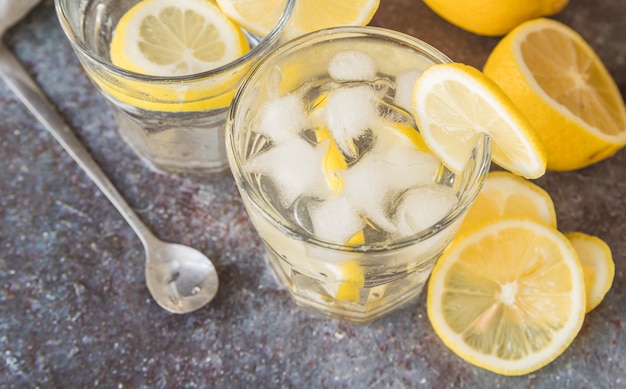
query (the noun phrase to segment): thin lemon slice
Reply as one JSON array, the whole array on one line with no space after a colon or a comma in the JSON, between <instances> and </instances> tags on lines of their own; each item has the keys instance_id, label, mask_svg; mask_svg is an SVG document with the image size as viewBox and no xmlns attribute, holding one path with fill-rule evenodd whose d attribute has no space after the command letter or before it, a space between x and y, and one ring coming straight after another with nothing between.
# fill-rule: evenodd
<instances>
[{"instance_id":1,"label":"thin lemon slice","mask_svg":"<svg viewBox=\"0 0 626 389\"><path fill-rule=\"evenodd\" d=\"M489 56L484 68L484 73L495 81L524 113L537 130L546 145L548 153L548 170L571 170L584 167L609 157L626 144L626 110L623 99L616 84L598 56L579 34L567 26L556 21L542 18L521 24L500 41Z\"/></svg>"},{"instance_id":2,"label":"thin lemon slice","mask_svg":"<svg viewBox=\"0 0 626 389\"><path fill-rule=\"evenodd\" d=\"M589 312L599 305L610 288L613 282L615 271L615 266L610 248L604 241L597 237L578 232L565 234L577 252L583 268L587 300L586 307L586 311Z\"/></svg>"},{"instance_id":3,"label":"thin lemon slice","mask_svg":"<svg viewBox=\"0 0 626 389\"><path fill-rule=\"evenodd\" d=\"M574 249L567 239L554 228L526 219L505 219L486 225L454 241L437 262L432 272L428 287L427 306L428 316L436 333L447 346L460 357L477 366L503 375L523 375L539 369L558 357L571 343L581 328L585 312L585 293L582 267Z\"/></svg>"},{"instance_id":4,"label":"thin lemon slice","mask_svg":"<svg viewBox=\"0 0 626 389\"><path fill-rule=\"evenodd\" d=\"M499 219L512 217L529 218L556 228L557 222L554 204L549 194L542 188L530 181L508 172L502 171L491 171L488 176L481 190L466 215L460 228L459 234L481 224Z\"/></svg>"},{"instance_id":5,"label":"thin lemon slice","mask_svg":"<svg viewBox=\"0 0 626 389\"><path fill-rule=\"evenodd\" d=\"M320 29L344 25L365 25L369 23L379 6L379 0L356 0L346 1L324 0L316 0L314 1L296 1L290 26L287 32L289 36L293 37ZM217 0L218 4L226 14L250 32L263 36L267 35L277 23L286 5L286 0Z\"/></svg>"},{"instance_id":6,"label":"thin lemon slice","mask_svg":"<svg viewBox=\"0 0 626 389\"><path fill-rule=\"evenodd\" d=\"M529 178L537 178L545 173L546 163L546 152L538 135L524 116L501 90L487 77L475 68L457 63L432 65L418 78L413 91L413 108L418 126L426 143L437 156L453 171L462 171L470 156L479 136L486 134L492 138L492 158L495 163L516 174Z\"/></svg>"},{"instance_id":7,"label":"thin lemon slice","mask_svg":"<svg viewBox=\"0 0 626 389\"><path fill-rule=\"evenodd\" d=\"M123 15L114 32L110 46L111 62L127 70L143 74L158 76L180 76L198 73L219 67L243 55L248 49L247 41L240 30L215 6L205 0L188 0L183 2L176 0L142 0Z\"/></svg>"},{"instance_id":8,"label":"thin lemon slice","mask_svg":"<svg viewBox=\"0 0 626 389\"><path fill-rule=\"evenodd\" d=\"M192 0L184 2L173 0L145 0L138 3L123 15L114 32L110 49L111 60L115 65L132 72L156 76L173 77L212 69L239 57L249 50L248 44L241 30L223 15L217 6L205 0ZM225 108L229 106L239 81L247 70L246 66L226 72L213 74L202 79L172 81L166 78L149 82L126 76L112 76L87 68L100 88L113 98L125 104L150 111L185 112Z\"/></svg>"}]
</instances>

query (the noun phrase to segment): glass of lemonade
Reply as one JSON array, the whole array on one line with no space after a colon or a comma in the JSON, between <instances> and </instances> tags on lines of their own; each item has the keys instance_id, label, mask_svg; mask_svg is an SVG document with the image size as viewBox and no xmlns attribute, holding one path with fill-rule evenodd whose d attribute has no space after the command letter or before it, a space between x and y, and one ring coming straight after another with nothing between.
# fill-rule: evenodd
<instances>
[{"instance_id":1,"label":"glass of lemonade","mask_svg":"<svg viewBox=\"0 0 626 389\"><path fill-rule=\"evenodd\" d=\"M250 47L248 52L234 60L211 70L186 75L172 76L151 76L130 71L114 65L111 60L110 47L115 29L120 19L141 0L55 0L56 11L61 24L80 61L94 83L110 104L122 136L138 154L159 170L191 172L215 172L225 170L228 166L224 145L225 118L235 90L251 64L282 41L295 4L295 0L287 0L281 17L272 31L263 38L243 30Z\"/></svg>"},{"instance_id":2,"label":"glass of lemonade","mask_svg":"<svg viewBox=\"0 0 626 389\"><path fill-rule=\"evenodd\" d=\"M418 296L436 260L452 239L465 213L480 189L490 166L491 146L487 136L479 141L463 171L451 172L430 152L420 137L411 109L412 88L418 75L429 66L450 61L446 56L422 41L398 32L372 27L338 27L305 35L278 48L258 62L244 80L234 99L227 123L226 140L229 163L248 213L266 247L266 259L281 283L288 290L298 306L310 311L352 322L368 322L402 306Z\"/></svg>"}]
</instances>

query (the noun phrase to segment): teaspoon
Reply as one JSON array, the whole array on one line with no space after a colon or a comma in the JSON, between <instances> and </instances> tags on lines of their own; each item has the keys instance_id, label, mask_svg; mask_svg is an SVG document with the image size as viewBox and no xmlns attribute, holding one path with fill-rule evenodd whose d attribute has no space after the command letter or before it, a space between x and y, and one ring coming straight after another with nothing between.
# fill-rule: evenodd
<instances>
[{"instance_id":1,"label":"teaspoon","mask_svg":"<svg viewBox=\"0 0 626 389\"><path fill-rule=\"evenodd\" d=\"M146 284L155 301L164 309L173 313L187 313L201 308L213 299L217 292L219 282L215 268L209 258L195 249L184 245L164 242L158 239L145 225L134 212L71 130L67 127L38 85L33 81L10 51L0 41L0 76L34 115L55 138L114 205L139 237L144 247L146 256L145 271Z\"/></svg>"}]
</instances>

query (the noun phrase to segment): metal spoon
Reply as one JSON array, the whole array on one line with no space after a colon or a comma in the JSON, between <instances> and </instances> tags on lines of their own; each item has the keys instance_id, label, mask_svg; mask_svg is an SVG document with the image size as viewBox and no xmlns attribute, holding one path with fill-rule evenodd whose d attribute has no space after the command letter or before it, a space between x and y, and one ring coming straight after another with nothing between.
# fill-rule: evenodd
<instances>
[{"instance_id":1,"label":"metal spoon","mask_svg":"<svg viewBox=\"0 0 626 389\"><path fill-rule=\"evenodd\" d=\"M165 310L175 313L187 313L201 308L213 299L217 292L218 286L217 274L213 264L205 255L188 246L164 242L155 237L152 233L136 215L72 131L65 124L43 92L22 67L18 61L2 42L0 42L0 75L33 114L56 139L114 205L139 237L145 249L146 257L145 275L147 286L155 301Z\"/></svg>"}]
</instances>

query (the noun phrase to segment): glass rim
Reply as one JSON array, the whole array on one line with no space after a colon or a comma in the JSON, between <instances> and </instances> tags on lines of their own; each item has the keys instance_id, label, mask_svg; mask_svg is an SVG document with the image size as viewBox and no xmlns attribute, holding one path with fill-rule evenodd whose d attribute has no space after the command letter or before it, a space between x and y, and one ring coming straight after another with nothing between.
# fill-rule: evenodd
<instances>
[{"instance_id":1,"label":"glass rim","mask_svg":"<svg viewBox=\"0 0 626 389\"><path fill-rule=\"evenodd\" d=\"M63 30L73 46L93 62L103 67L107 68L109 72L126 79L131 79L144 82L160 82L164 83L187 82L197 81L222 74L244 65L249 62L253 61L256 56L264 51L279 39L279 35L284 31L293 12L297 0L286 0L285 7L277 23L271 31L259 41L260 42L243 55L228 63L206 71L182 76L156 76L139 73L124 69L115 65L110 61L92 51L72 28L65 5L67 2L63 0L54 0L56 13Z\"/></svg>"},{"instance_id":2,"label":"glass rim","mask_svg":"<svg viewBox=\"0 0 626 389\"><path fill-rule=\"evenodd\" d=\"M446 215L437 222L427 228L410 235L388 241L355 245L339 244L316 238L314 234L286 225L264 209L260 204L264 203L254 192L249 190L242 166L241 156L236 152L233 126L237 123L240 102L249 89L254 89L259 74L276 58L295 52L300 49L317 43L343 39L352 39L371 36L390 38L397 43L408 45L420 53L426 54L442 63L453 62L446 55L426 42L404 33L379 27L367 26L340 26L317 31L300 36L274 49L254 64L242 81L232 101L226 123L226 149L231 170L243 195L247 195L250 199L249 203L274 227L296 239L324 248L338 251L369 252L387 251L404 248L426 240L447 228L459 219L473 202L482 187L490 168L491 160L491 138L486 135L481 137L474 150L480 150L479 157L475 162L470 174L477 177L469 183L459 197L458 201Z\"/></svg>"}]
</instances>

